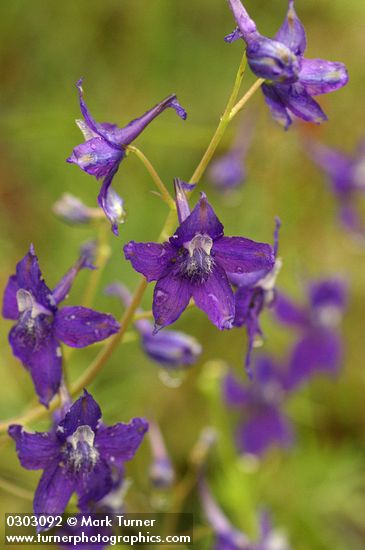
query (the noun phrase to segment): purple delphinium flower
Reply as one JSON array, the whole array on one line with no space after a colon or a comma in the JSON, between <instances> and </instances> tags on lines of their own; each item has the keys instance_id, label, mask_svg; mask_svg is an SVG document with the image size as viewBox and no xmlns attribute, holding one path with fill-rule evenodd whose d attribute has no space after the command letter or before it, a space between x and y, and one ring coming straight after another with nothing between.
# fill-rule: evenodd
<instances>
[{"instance_id":1,"label":"purple delphinium flower","mask_svg":"<svg viewBox=\"0 0 365 550\"><path fill-rule=\"evenodd\" d=\"M199 481L199 490L202 506L207 519L215 535L213 550L291 550L285 536L273 529L268 514L260 514L259 521L260 532L258 542L250 541L246 534L234 527L221 509L211 493L203 477Z\"/></svg>"},{"instance_id":2,"label":"purple delphinium flower","mask_svg":"<svg viewBox=\"0 0 365 550\"><path fill-rule=\"evenodd\" d=\"M280 221L277 217L274 235L274 247L275 263L270 269L243 275L231 274L229 278L232 283L237 286L237 290L235 294L235 311L234 326L238 327L245 326L248 339L248 346L245 361L245 366L249 375L252 376L251 365L253 347L261 346L263 334L260 325L260 315L264 309L272 307L275 299L275 287L276 279L282 265L281 259L277 257L278 249L278 237L280 226Z\"/></svg>"},{"instance_id":3,"label":"purple delphinium flower","mask_svg":"<svg viewBox=\"0 0 365 550\"><path fill-rule=\"evenodd\" d=\"M308 306L300 306L281 293L278 292L274 307L274 313L280 322L299 331L299 338L294 346L289 359L288 386L293 389L317 371L323 371L329 374L335 375L341 366L342 356L342 341L337 328L341 320L347 301L347 290L344 282L337 279L319 280L311 284L308 291Z\"/></svg>"},{"instance_id":4,"label":"purple delphinium flower","mask_svg":"<svg viewBox=\"0 0 365 550\"><path fill-rule=\"evenodd\" d=\"M239 130L232 146L227 153L218 158L211 163L208 170L208 177L213 185L219 190L223 192L227 192L237 188L245 182L246 178L246 174L245 159L251 143L253 131L253 119L252 117L245 121L245 122Z\"/></svg>"},{"instance_id":5,"label":"purple delphinium flower","mask_svg":"<svg viewBox=\"0 0 365 550\"><path fill-rule=\"evenodd\" d=\"M65 509L73 493L77 492L79 509L86 512L114 488L113 468L121 468L125 462L132 459L141 443L148 428L147 422L140 418L133 418L129 424L118 423L112 426L106 426L101 423L101 410L91 395L85 390L83 395L74 403L55 429L49 432L28 433L19 425L10 425L8 434L15 440L18 458L25 469L44 470L36 491L33 504L35 513L48 514L61 514Z\"/></svg>"},{"instance_id":6,"label":"purple delphinium flower","mask_svg":"<svg viewBox=\"0 0 365 550\"><path fill-rule=\"evenodd\" d=\"M355 153L351 155L327 146L315 140L305 140L305 150L316 164L325 172L330 182L331 188L337 200L339 208L339 216L342 223L348 230L363 237L365 233L365 228L356 208L356 202L359 195L365 193L365 140L363 139L359 144Z\"/></svg>"},{"instance_id":7,"label":"purple delphinium flower","mask_svg":"<svg viewBox=\"0 0 365 550\"><path fill-rule=\"evenodd\" d=\"M135 270L143 274L148 282L156 280L152 310L155 320L155 331L176 321L188 305L189 301L193 296L196 305L205 312L213 324L222 330L232 328L235 310L233 293L227 277L227 273L241 273L257 271L263 269L270 269L274 263L273 250L270 245L253 241L242 237L225 237L223 231L223 226L212 209L204 193L191 213L183 188L183 182L175 180L177 210L180 224L172 237L166 243L138 243L131 241L124 247L125 257L130 260Z\"/></svg>"},{"instance_id":8,"label":"purple delphinium flower","mask_svg":"<svg viewBox=\"0 0 365 550\"><path fill-rule=\"evenodd\" d=\"M73 195L65 192L53 205L53 213L64 221L72 225L80 225L89 223L94 220L101 218L104 214L100 208L92 208L88 207L79 199Z\"/></svg>"},{"instance_id":9,"label":"purple delphinium flower","mask_svg":"<svg viewBox=\"0 0 365 550\"><path fill-rule=\"evenodd\" d=\"M146 319L139 319L134 323L141 337L141 342L144 352L154 361L164 368L171 369L190 366L196 363L202 351L202 347L195 338L180 331L168 330L154 334L154 329L153 324ZM105 289L106 294L118 296L127 307L131 300L131 296L127 288L123 285L119 283L114 283Z\"/></svg>"},{"instance_id":10,"label":"purple delphinium flower","mask_svg":"<svg viewBox=\"0 0 365 550\"><path fill-rule=\"evenodd\" d=\"M319 123L326 121L327 117L313 97L334 91L346 85L348 81L348 74L344 64L320 59L307 59L303 57L306 47L306 33L294 9L294 0L289 0L289 4L286 19L273 40L260 34L257 30L256 25L243 6L240 0L228 0L231 9L237 24L236 30L224 39L229 43L241 38L247 43L247 61L253 72L259 77L265 79L262 89L273 118L287 129L292 122L291 113L304 120Z\"/></svg>"},{"instance_id":11,"label":"purple delphinium flower","mask_svg":"<svg viewBox=\"0 0 365 550\"><path fill-rule=\"evenodd\" d=\"M223 381L223 392L224 398L228 405L241 409L245 419L240 423L236 433L236 441L240 452L261 456L273 444L283 447L288 447L293 441L293 430L289 421L283 413L281 408L287 396L287 376L286 369L275 363L270 357L263 356L256 358L254 379L248 384L241 384L232 373L227 374Z\"/></svg>"},{"instance_id":12,"label":"purple delphinium flower","mask_svg":"<svg viewBox=\"0 0 365 550\"><path fill-rule=\"evenodd\" d=\"M84 120L77 120L76 122L85 137L85 142L75 147L67 162L76 164L84 171L98 179L104 178L98 197L98 203L111 223L113 232L118 236L118 225L124 216L123 201L111 186L113 178L126 154L125 148L132 143L155 118L168 108L173 108L182 119L186 118L186 112L179 104L175 94L170 95L140 117L131 121L128 125L122 128L110 123L97 123L90 114L83 97L82 78L76 83L79 93L80 107Z\"/></svg>"},{"instance_id":13,"label":"purple delphinium flower","mask_svg":"<svg viewBox=\"0 0 365 550\"><path fill-rule=\"evenodd\" d=\"M33 246L31 246L29 251L16 267L16 274L10 276L4 294L2 311L4 318L16 321L9 334L9 341L14 354L30 372L40 402L47 406L59 388L62 374L62 355L60 341L71 347L81 348L105 339L119 330L119 325L113 317L81 306L65 306L59 310L59 305L67 296L78 272L85 267L90 267L90 248L85 249L76 263L61 280L53 291L49 289L43 278Z\"/></svg>"}]
</instances>

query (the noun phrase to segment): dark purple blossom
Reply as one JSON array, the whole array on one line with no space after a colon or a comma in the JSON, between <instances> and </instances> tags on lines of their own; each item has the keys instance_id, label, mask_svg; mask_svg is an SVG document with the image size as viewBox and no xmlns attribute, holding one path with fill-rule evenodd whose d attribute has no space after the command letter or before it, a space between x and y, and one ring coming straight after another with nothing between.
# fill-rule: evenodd
<instances>
[{"instance_id":1,"label":"dark purple blossom","mask_svg":"<svg viewBox=\"0 0 365 550\"><path fill-rule=\"evenodd\" d=\"M180 225L167 243L138 243L131 241L124 247L125 257L130 260L135 270L143 274L149 282L156 281L152 310L155 320L155 331L172 323L178 319L192 297L197 306L205 312L213 324L222 330L232 328L235 311L233 292L228 280L227 273L245 273L271 268L274 262L273 250L270 245L256 242L242 237L224 237L223 226L212 209L204 193L191 213L184 192L181 188L182 182L176 179L175 184L177 190L177 207Z\"/></svg>"},{"instance_id":2,"label":"dark purple blossom","mask_svg":"<svg viewBox=\"0 0 365 550\"><path fill-rule=\"evenodd\" d=\"M272 444L287 448L293 441L293 430L289 421L281 410L287 395L287 375L286 368L276 363L269 357L261 356L255 361L255 377L249 384L242 384L230 373L225 377L223 385L223 394L227 404L242 411L243 419L240 423L236 433L236 442L240 452L261 456Z\"/></svg>"},{"instance_id":3,"label":"dark purple blossom","mask_svg":"<svg viewBox=\"0 0 365 550\"><path fill-rule=\"evenodd\" d=\"M290 547L285 536L273 529L269 518L267 514L261 514L259 520L260 529L259 540L255 542L250 540L247 535L234 527L216 502L205 482L203 478L199 480L199 490L202 506L206 517L215 535L213 550L290 550Z\"/></svg>"},{"instance_id":4,"label":"dark purple blossom","mask_svg":"<svg viewBox=\"0 0 365 550\"><path fill-rule=\"evenodd\" d=\"M164 368L171 369L176 369L180 367L187 367L196 363L202 351L202 347L195 338L180 331L168 330L154 334L154 329L153 324L146 319L139 319L134 323L141 337L141 342L144 352L154 361ZM114 283L105 289L106 294L118 296L127 307L131 300L131 296L128 290L121 283Z\"/></svg>"},{"instance_id":5,"label":"dark purple blossom","mask_svg":"<svg viewBox=\"0 0 365 550\"><path fill-rule=\"evenodd\" d=\"M313 160L326 174L329 180L332 192L337 200L339 209L339 216L342 223L348 230L363 237L365 232L365 227L357 211L357 201L359 197L365 193L365 140L361 140L354 154L350 155L313 140L305 142L305 150Z\"/></svg>"},{"instance_id":6,"label":"dark purple blossom","mask_svg":"<svg viewBox=\"0 0 365 550\"><path fill-rule=\"evenodd\" d=\"M97 123L90 114L83 97L82 79L76 83L79 92L80 108L84 119L76 121L85 138L85 142L75 147L67 162L76 164L83 170L98 179L103 178L103 182L98 197L98 203L111 223L113 232L118 236L118 225L124 217L123 201L111 186L113 178L126 154L126 147L132 143L155 118L168 108L173 108L182 119L186 118L186 112L179 104L175 94L170 95L140 117L131 121L128 125L122 128L110 123Z\"/></svg>"},{"instance_id":7,"label":"dark purple blossom","mask_svg":"<svg viewBox=\"0 0 365 550\"><path fill-rule=\"evenodd\" d=\"M34 512L44 514L61 514L65 509L73 493L78 494L78 506L81 511L88 511L115 487L114 468L122 468L124 463L132 459L141 443L148 428L146 421L140 418L133 418L129 424L118 423L112 426L106 426L101 423L101 409L89 393L85 392L71 407L65 416L51 432L27 433L21 425L10 425L8 434L15 440L18 457L23 467L32 470L42 469L43 473L35 493L34 502Z\"/></svg>"},{"instance_id":8,"label":"dark purple blossom","mask_svg":"<svg viewBox=\"0 0 365 550\"><path fill-rule=\"evenodd\" d=\"M225 38L228 43L241 38L247 43L247 58L249 66L258 77L265 79L262 89L273 118L287 129L292 122L291 113L306 121L320 123L328 119L319 104L312 97L328 93L343 87L348 81L348 75L344 64L320 59L305 59L304 54L306 47L306 33L294 9L294 0L289 0L289 4L286 18L274 39L270 39L260 34L257 30L256 25L243 6L240 0L228 0L231 9L237 24L236 30Z\"/></svg>"},{"instance_id":9,"label":"dark purple blossom","mask_svg":"<svg viewBox=\"0 0 365 550\"><path fill-rule=\"evenodd\" d=\"M280 225L280 220L276 218L276 226L274 234L274 247L275 263L270 269L242 275L230 274L230 281L237 286L235 297L235 313L234 326L238 327L245 326L248 339L248 347L245 359L245 366L249 375L253 375L250 367L251 363L253 349L262 345L262 340L263 334L260 325L260 316L264 309L272 307L275 299L276 289L275 290L276 279L282 265L281 259L277 257L278 247L278 236Z\"/></svg>"},{"instance_id":10,"label":"dark purple blossom","mask_svg":"<svg viewBox=\"0 0 365 550\"><path fill-rule=\"evenodd\" d=\"M62 355L60 341L72 347L82 348L91 344L105 339L119 330L119 325L111 315L100 313L84 307L66 306L59 309L59 304L66 298L77 274L83 268L90 267L90 247L84 249L75 265L71 268L52 291L47 287L40 270L37 256L36 256L32 245L29 251L16 267L16 273L9 278L4 294L2 311L4 318L16 321L9 334L9 341L14 354L29 371L41 403L47 406L59 388L62 374Z\"/></svg>"},{"instance_id":11,"label":"dark purple blossom","mask_svg":"<svg viewBox=\"0 0 365 550\"><path fill-rule=\"evenodd\" d=\"M343 281L336 279L329 279L315 282L310 285L308 291L308 305L300 306L281 293L277 294L274 310L276 316L279 321L287 326L291 327L299 332L299 337L290 354L289 362L288 385L293 389L319 370L334 375L338 372L342 361L342 340L339 334L338 329L347 301L347 295L346 286Z\"/></svg>"}]
</instances>

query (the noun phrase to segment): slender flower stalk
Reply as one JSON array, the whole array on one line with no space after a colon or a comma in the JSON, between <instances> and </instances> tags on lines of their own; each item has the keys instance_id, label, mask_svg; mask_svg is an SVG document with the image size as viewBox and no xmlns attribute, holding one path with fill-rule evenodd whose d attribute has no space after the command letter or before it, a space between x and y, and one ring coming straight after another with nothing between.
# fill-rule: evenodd
<instances>
[{"instance_id":1,"label":"slender flower stalk","mask_svg":"<svg viewBox=\"0 0 365 550\"><path fill-rule=\"evenodd\" d=\"M156 186L161 193L161 197L171 210L175 211L175 203L173 199L161 179L154 167L141 150L134 146L128 146L127 150L135 154L144 165L147 170L151 176Z\"/></svg>"}]
</instances>

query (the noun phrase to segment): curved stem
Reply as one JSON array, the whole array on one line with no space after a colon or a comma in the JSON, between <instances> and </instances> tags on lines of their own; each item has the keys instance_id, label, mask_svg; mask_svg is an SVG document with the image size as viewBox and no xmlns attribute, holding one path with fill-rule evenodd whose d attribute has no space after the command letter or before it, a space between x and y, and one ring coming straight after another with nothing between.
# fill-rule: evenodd
<instances>
[{"instance_id":1,"label":"curved stem","mask_svg":"<svg viewBox=\"0 0 365 550\"><path fill-rule=\"evenodd\" d=\"M174 200L168 191L157 172L151 163L144 154L143 152L134 146L128 146L127 150L135 154L141 161L151 176L156 186L159 190L161 194L162 199L166 202L171 210L176 210L176 206Z\"/></svg>"},{"instance_id":2,"label":"curved stem","mask_svg":"<svg viewBox=\"0 0 365 550\"><path fill-rule=\"evenodd\" d=\"M245 52L239 66L232 92L227 103L226 107L215 132L200 162L194 172L190 180L190 183L198 183L206 169L217 147L221 140L230 121L230 114L236 100L242 82L247 62Z\"/></svg>"},{"instance_id":3,"label":"curved stem","mask_svg":"<svg viewBox=\"0 0 365 550\"><path fill-rule=\"evenodd\" d=\"M229 121L231 121L245 105L254 94L261 86L265 81L263 78L258 78L254 83L239 101L234 106L231 110L230 114L229 115Z\"/></svg>"}]
</instances>

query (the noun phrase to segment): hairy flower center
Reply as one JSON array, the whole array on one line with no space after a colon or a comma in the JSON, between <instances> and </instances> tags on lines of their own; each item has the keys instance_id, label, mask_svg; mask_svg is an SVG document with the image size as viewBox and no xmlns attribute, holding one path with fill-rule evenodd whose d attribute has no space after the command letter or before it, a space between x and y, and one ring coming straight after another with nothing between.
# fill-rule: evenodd
<instances>
[{"instance_id":1,"label":"hairy flower center","mask_svg":"<svg viewBox=\"0 0 365 550\"><path fill-rule=\"evenodd\" d=\"M99 458L99 452L94 446L94 441L95 435L92 429L88 425L84 425L77 428L75 432L67 439L68 444L67 446L66 455L68 466L76 473L82 471L90 472L96 464Z\"/></svg>"},{"instance_id":2,"label":"hairy flower center","mask_svg":"<svg viewBox=\"0 0 365 550\"><path fill-rule=\"evenodd\" d=\"M187 276L192 282L202 282L208 279L214 264L214 261L210 254L213 244L213 240L207 234L197 234L185 247L188 251L188 255L183 264L182 270L185 276Z\"/></svg>"}]
</instances>

